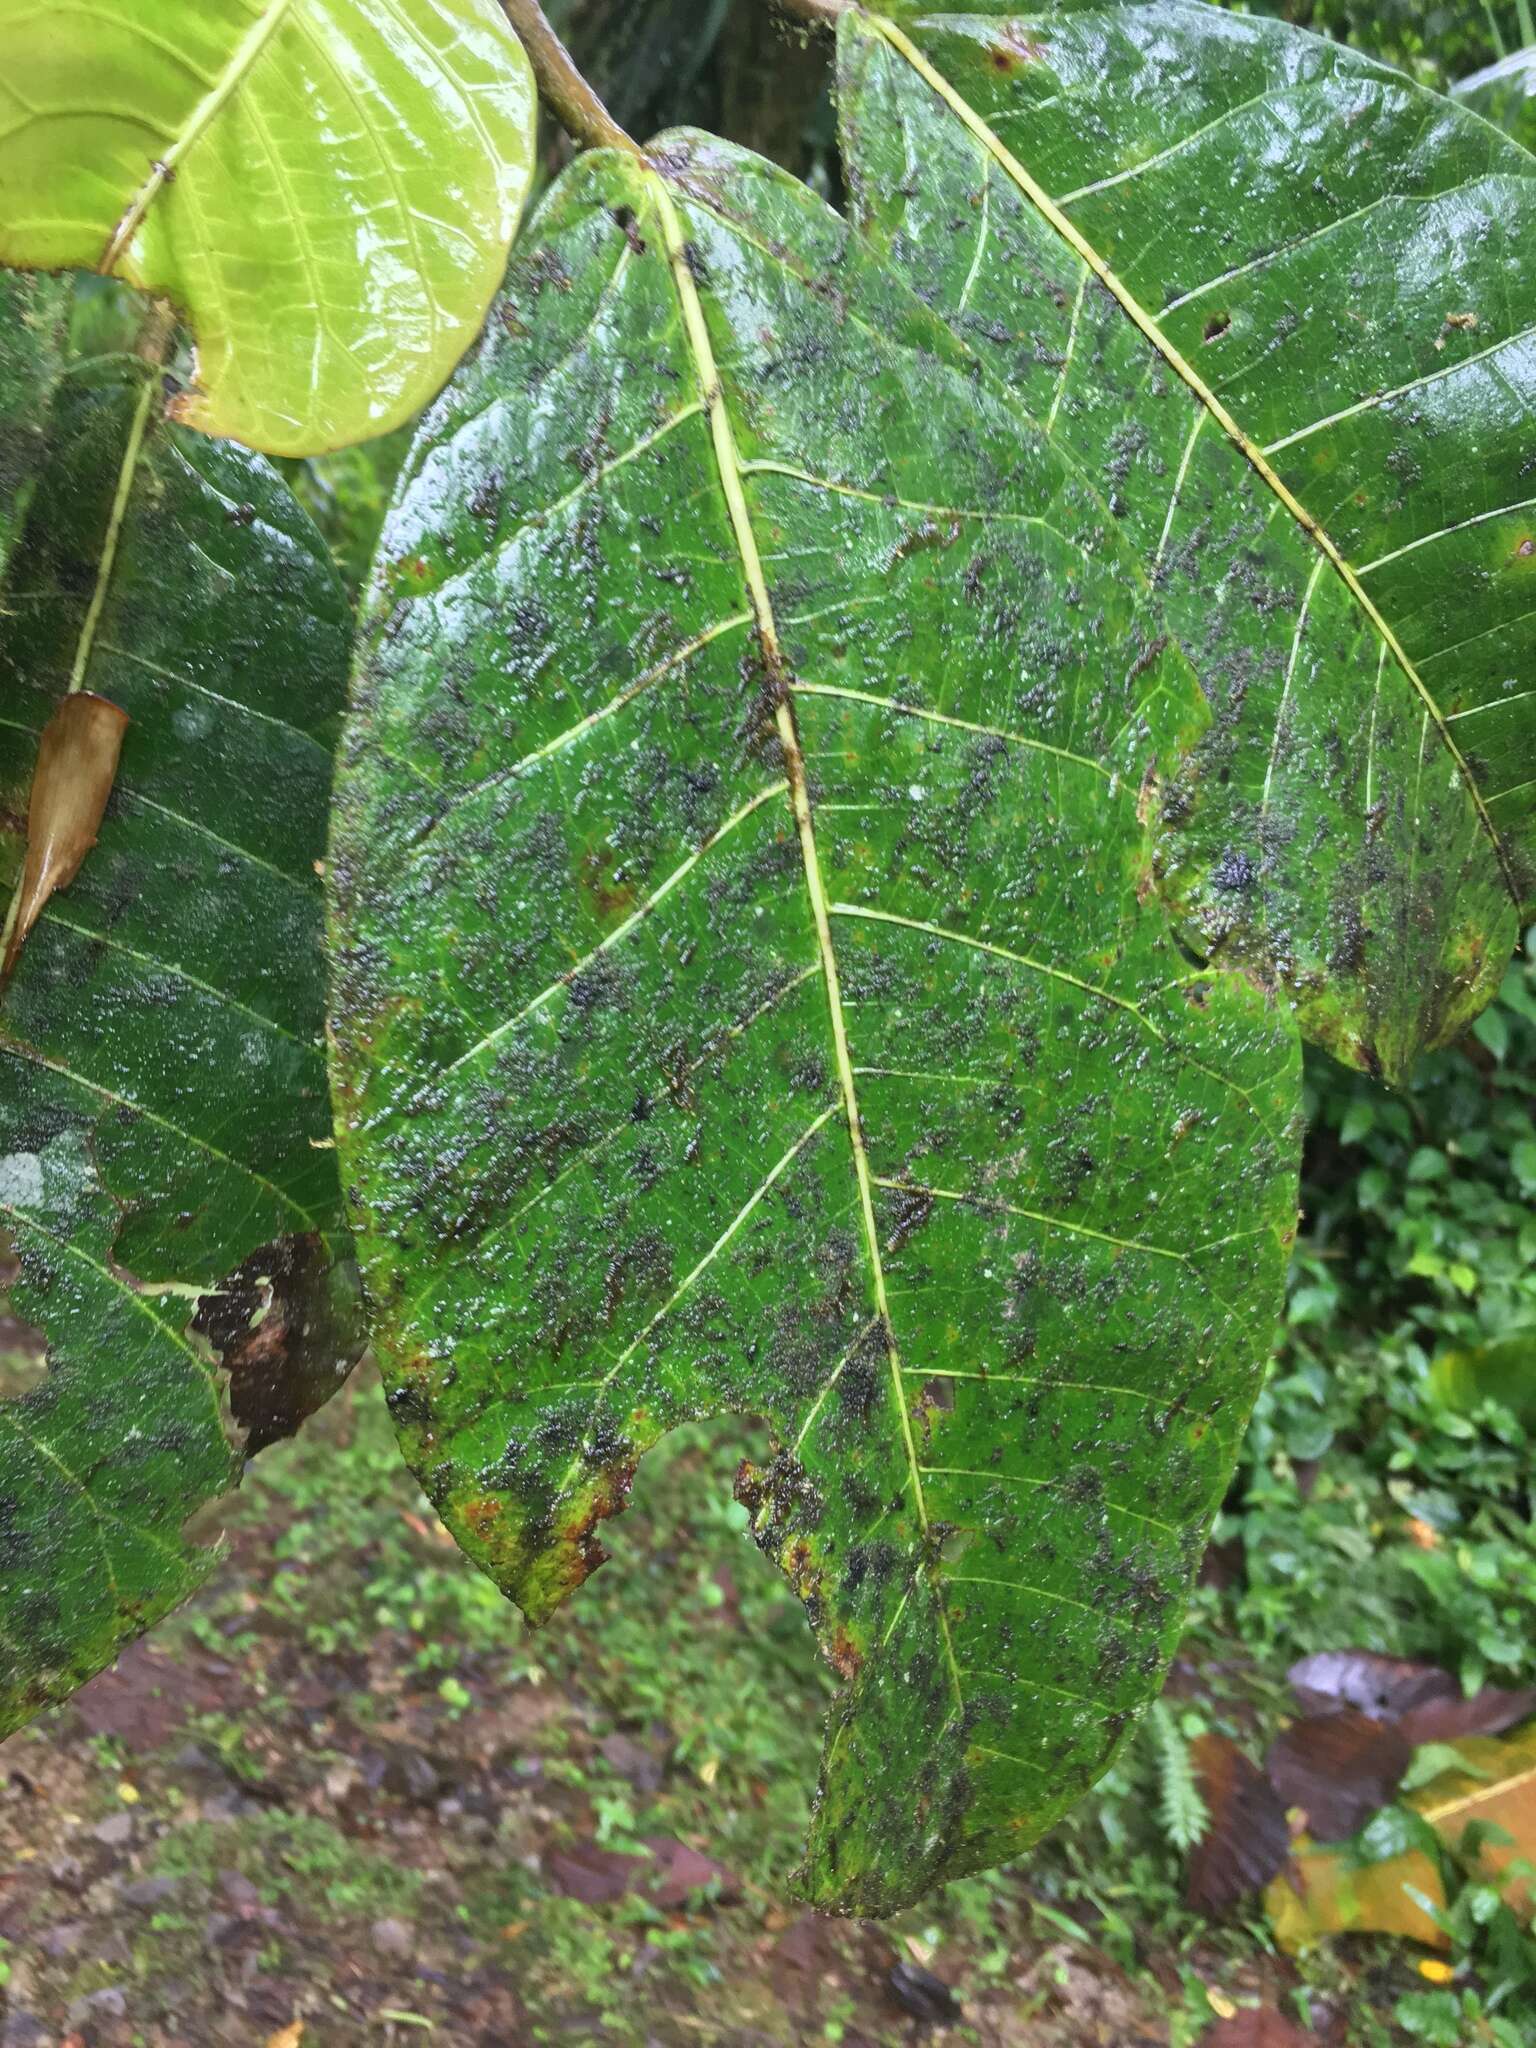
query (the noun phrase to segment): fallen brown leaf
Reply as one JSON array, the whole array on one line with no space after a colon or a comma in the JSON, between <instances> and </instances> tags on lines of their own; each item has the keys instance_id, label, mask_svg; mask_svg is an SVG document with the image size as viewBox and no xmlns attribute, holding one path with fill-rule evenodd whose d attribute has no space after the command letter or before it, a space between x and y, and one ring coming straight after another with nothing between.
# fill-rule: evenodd
<instances>
[{"instance_id":1,"label":"fallen brown leaf","mask_svg":"<svg viewBox=\"0 0 1536 2048\"><path fill-rule=\"evenodd\" d=\"M0 989L9 981L22 947L51 895L70 886L94 843L115 780L124 733L130 721L125 711L97 693L81 690L66 694L41 732L30 794L25 862L6 928L5 953L0 965Z\"/></svg>"},{"instance_id":2,"label":"fallen brown leaf","mask_svg":"<svg viewBox=\"0 0 1536 2048\"><path fill-rule=\"evenodd\" d=\"M1400 1727L1346 1707L1336 1712L1303 1718L1280 1732L1265 1758L1267 1776L1284 1805L1302 1808L1312 1837L1329 1843L1350 1837L1370 1816L1392 1801L1411 1758L1412 1746Z\"/></svg>"},{"instance_id":3,"label":"fallen brown leaf","mask_svg":"<svg viewBox=\"0 0 1536 2048\"><path fill-rule=\"evenodd\" d=\"M713 1885L720 1902L740 1898L740 1880L723 1865L672 1837L646 1838L646 1845L656 1860L657 1870L646 1879L646 1888L660 1909L670 1911L682 1907L693 1894Z\"/></svg>"},{"instance_id":4,"label":"fallen brown leaf","mask_svg":"<svg viewBox=\"0 0 1536 2048\"><path fill-rule=\"evenodd\" d=\"M1459 1698L1461 1689L1452 1675L1436 1666L1355 1649L1314 1653L1291 1666L1287 1676L1305 1715L1327 1713L1349 1706L1378 1719L1393 1720L1429 1701Z\"/></svg>"},{"instance_id":5,"label":"fallen brown leaf","mask_svg":"<svg viewBox=\"0 0 1536 2048\"><path fill-rule=\"evenodd\" d=\"M1191 1747L1200 1790L1210 1816L1209 1830L1189 1856L1187 1883L1188 1903L1207 1913L1219 1913L1247 1894L1260 1890L1282 1865L1290 1840L1282 1802L1259 1768L1226 1736L1212 1732L1199 1736Z\"/></svg>"},{"instance_id":6,"label":"fallen brown leaf","mask_svg":"<svg viewBox=\"0 0 1536 2048\"><path fill-rule=\"evenodd\" d=\"M1467 1736L1497 1734L1536 1714L1536 1688L1506 1689L1487 1687L1473 1696L1430 1700L1404 1714L1398 1724L1409 1743L1415 1747L1428 1742L1456 1742Z\"/></svg>"},{"instance_id":7,"label":"fallen brown leaf","mask_svg":"<svg viewBox=\"0 0 1536 2048\"><path fill-rule=\"evenodd\" d=\"M1497 1733L1536 1713L1536 1688L1508 1689L1489 1687L1467 1698L1451 1674L1434 1665L1386 1657L1364 1650L1316 1653L1292 1666L1288 1675L1304 1715L1315 1717L1349 1706L1378 1720L1398 1723L1413 1748L1430 1741L1454 1741L1465 1735Z\"/></svg>"},{"instance_id":8,"label":"fallen brown leaf","mask_svg":"<svg viewBox=\"0 0 1536 2048\"><path fill-rule=\"evenodd\" d=\"M1426 1853L1414 1849L1373 1864L1358 1866L1346 1851L1302 1838L1295 1843L1289 1867L1272 1881L1265 1892L1264 1907L1282 1952L1295 1955L1336 1933L1376 1933L1399 1936L1432 1947L1446 1948L1449 1942L1420 1898L1442 1906L1445 1896L1435 1864Z\"/></svg>"},{"instance_id":9,"label":"fallen brown leaf","mask_svg":"<svg viewBox=\"0 0 1536 2048\"><path fill-rule=\"evenodd\" d=\"M1376 1932L1404 1935L1435 1949L1450 1945L1427 1908L1445 1906L1445 1895L1438 1868L1429 1855L1415 1848L1364 1866L1353 1853L1303 1839L1295 1845L1290 1870L1270 1883L1264 1902L1281 1948L1292 1954L1334 1932ZM1536 1858L1536 1725L1509 1737L1471 1737L1457 1745L1470 1770L1444 1772L1405 1801L1435 1829L1451 1850L1458 1851L1470 1823L1491 1821L1513 1839L1504 1843L1484 1842L1468 1862L1483 1879L1494 1879L1512 1860ZM1505 1896L1518 1910L1529 1908L1525 1886L1512 1883Z\"/></svg>"},{"instance_id":10,"label":"fallen brown leaf","mask_svg":"<svg viewBox=\"0 0 1536 2048\"><path fill-rule=\"evenodd\" d=\"M887 1987L894 2001L909 2015L922 2023L947 2027L959 2022L964 2017L962 2008L948 1985L934 1973L914 1963L900 1960L893 1965L887 1978Z\"/></svg>"},{"instance_id":11,"label":"fallen brown leaf","mask_svg":"<svg viewBox=\"0 0 1536 2048\"><path fill-rule=\"evenodd\" d=\"M140 1755L161 1747L181 1728L188 1715L224 1706L228 1695L184 1664L174 1664L141 1641L130 1645L111 1668L101 1673L73 1696L71 1706L91 1735L112 1737Z\"/></svg>"},{"instance_id":12,"label":"fallen brown leaf","mask_svg":"<svg viewBox=\"0 0 1536 2048\"><path fill-rule=\"evenodd\" d=\"M589 1843L550 1853L547 1868L558 1891L589 1906L608 1903L637 1888L649 1866L646 1858L608 1850Z\"/></svg>"}]
</instances>

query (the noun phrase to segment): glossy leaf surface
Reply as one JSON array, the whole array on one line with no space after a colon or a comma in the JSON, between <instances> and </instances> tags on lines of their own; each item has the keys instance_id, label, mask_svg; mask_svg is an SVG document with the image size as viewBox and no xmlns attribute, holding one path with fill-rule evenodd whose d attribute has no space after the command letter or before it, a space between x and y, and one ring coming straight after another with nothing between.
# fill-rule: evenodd
<instances>
[{"instance_id":1,"label":"glossy leaf surface","mask_svg":"<svg viewBox=\"0 0 1536 2048\"><path fill-rule=\"evenodd\" d=\"M178 407L185 423L269 451L302 455L384 432L410 416L435 393L475 332L500 278L531 175L536 107L527 60L494 0L219 0L0 0L0 262L28 267L98 269L174 301L196 335L199 381Z\"/></svg>"},{"instance_id":2,"label":"glossy leaf surface","mask_svg":"<svg viewBox=\"0 0 1536 2048\"><path fill-rule=\"evenodd\" d=\"M537 1622L586 1577L643 1452L678 1421L729 1410L768 1418L775 1452L738 1482L759 1542L795 1584L842 1686L802 1885L824 1907L879 1912L1025 1848L1094 1778L1157 1683L1267 1350L1295 1199L1296 1040L1288 1017L1243 977L1191 971L1148 893L1153 836L1138 804L1147 768L1198 730L1206 709L1183 658L1141 630L1137 568L1093 479L980 387L968 353L820 201L756 159L695 137L667 138L655 161L589 155L564 176L518 257L484 345L427 419L386 525L339 783L333 858L338 1112L386 1383L408 1458L459 1541Z\"/></svg>"},{"instance_id":3,"label":"glossy leaf surface","mask_svg":"<svg viewBox=\"0 0 1536 2048\"><path fill-rule=\"evenodd\" d=\"M1214 722L1187 766L1161 762L1165 884L1207 948L1281 975L1297 997L1304 1029L1350 1062L1400 1077L1420 1048L1452 1038L1496 991L1530 893L1536 835L1536 501L1529 464L1536 377L1536 162L1482 121L1349 50L1272 22L1181 3L1028 12L999 0L849 13L841 26L841 123L856 216L1017 402L1096 477L1202 680Z\"/></svg>"},{"instance_id":4,"label":"glossy leaf surface","mask_svg":"<svg viewBox=\"0 0 1536 2048\"><path fill-rule=\"evenodd\" d=\"M47 458L0 602L0 810L25 819L38 737L73 678L123 708L131 720L101 834L73 882L45 905L0 1003L0 1224L22 1263L11 1305L47 1335L50 1358L41 1384L0 1404L0 1734L71 1690L198 1583L217 1554L182 1539L186 1517L236 1483L244 1456L329 1395L359 1348L354 1288L327 1130L319 878L334 737L346 675L346 604L319 538L267 462L163 423L159 371L122 356L72 365L55 404ZM22 862L16 829L0 838L0 878L9 897Z\"/></svg>"},{"instance_id":5,"label":"glossy leaf surface","mask_svg":"<svg viewBox=\"0 0 1536 2048\"><path fill-rule=\"evenodd\" d=\"M0 574L3 570L20 531L44 453L46 422L61 362L65 301L64 287L55 279L0 275Z\"/></svg>"}]
</instances>

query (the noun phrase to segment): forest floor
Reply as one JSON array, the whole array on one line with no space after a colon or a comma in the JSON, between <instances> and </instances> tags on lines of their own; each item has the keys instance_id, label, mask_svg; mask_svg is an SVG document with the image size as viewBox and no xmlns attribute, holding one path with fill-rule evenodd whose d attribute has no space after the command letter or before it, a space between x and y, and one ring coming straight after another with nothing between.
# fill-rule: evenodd
<instances>
[{"instance_id":1,"label":"forest floor","mask_svg":"<svg viewBox=\"0 0 1536 2048\"><path fill-rule=\"evenodd\" d=\"M1309 1993L1252 1922L1220 1927L1148 1905L1090 1814L1065 1844L878 1926L804 1912L785 1887L805 1817L827 1691L798 1605L744 1537L728 1481L742 1446L725 1432L681 1431L652 1455L604 1569L554 1627L536 1636L460 1558L396 1458L375 1379L362 1373L304 1435L265 1454L205 1533L226 1544L201 1596L59 1711L7 1743L0 1762L0 2042L6 2048L361 2048L566 2042L602 2044L976 2044L976 2048L1282 2048L1293 2039L1352 2042L1349 2015L1413 1981L1403 1958L1373 1951ZM1301 2010L1311 2025L1303 2037L1278 2015Z\"/></svg>"}]
</instances>

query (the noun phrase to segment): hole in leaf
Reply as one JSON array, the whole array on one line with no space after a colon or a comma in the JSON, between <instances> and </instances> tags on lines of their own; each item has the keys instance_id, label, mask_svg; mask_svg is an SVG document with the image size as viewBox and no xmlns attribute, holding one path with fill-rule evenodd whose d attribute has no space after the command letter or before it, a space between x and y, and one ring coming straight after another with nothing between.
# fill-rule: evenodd
<instances>
[{"instance_id":1,"label":"hole in leaf","mask_svg":"<svg viewBox=\"0 0 1536 2048\"><path fill-rule=\"evenodd\" d=\"M317 1234L289 1236L252 1252L216 1289L201 1296L189 1330L209 1343L229 1381L231 1413L249 1456L290 1435L335 1393L359 1354L363 1340L353 1321L356 1288L339 1276L351 1269L333 1269L331 1250Z\"/></svg>"},{"instance_id":2,"label":"hole in leaf","mask_svg":"<svg viewBox=\"0 0 1536 2048\"><path fill-rule=\"evenodd\" d=\"M1206 324L1203 333L1204 342L1209 343L1215 341L1228 330L1231 324L1231 314L1223 313L1212 317Z\"/></svg>"}]
</instances>

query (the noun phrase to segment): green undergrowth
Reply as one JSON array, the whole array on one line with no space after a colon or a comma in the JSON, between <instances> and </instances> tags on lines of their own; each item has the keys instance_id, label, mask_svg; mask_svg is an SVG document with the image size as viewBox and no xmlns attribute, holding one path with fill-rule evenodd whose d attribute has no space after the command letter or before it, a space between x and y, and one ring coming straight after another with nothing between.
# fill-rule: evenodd
<instances>
[{"instance_id":1,"label":"green undergrowth","mask_svg":"<svg viewBox=\"0 0 1536 2048\"><path fill-rule=\"evenodd\" d=\"M679 1429L646 1458L626 1514L603 1527L611 1559L545 1629L535 1632L449 1548L421 1538L432 1517L401 1465L372 1379L301 1439L254 1462L231 1524L276 1530L259 1594L231 1579L161 1631L160 1644L245 1655L271 1630L294 1634L315 1657L405 1655L405 1687L429 1694L445 1743L461 1716L552 1691L576 1704L542 1721L530 1742L558 1819L549 1843L644 1855L646 1840L670 1836L694 1844L738 1880L739 1894L722 1906L707 1885L686 1913L662 1912L642 1893L594 1906L560 1894L507 1829L453 1896L453 1916L488 1951L512 1943L533 2004L562 2026L576 2007L617 2042L646 2039L632 1974L638 1957L672 2004L735 1999L743 1949L781 1931L798 1912L785 1887L807 1816L831 1678L817 1659L800 1605L749 1541L730 1487L741 1453L761 1449L730 1422ZM1178 2045L1194 2041L1214 2016L1205 1985L1217 1988L1253 1953L1257 1929L1214 1928L1183 1908L1180 1856L1147 1817L1158 1796L1154 1749L1139 1738L1077 1816L1027 1865L959 1882L884 1926L890 1956L927 1955L971 1998L1015 1997L1023 1959L1047 1949L1061 1956L1027 1998L1044 2005L1075 1949L1134 1974L1162 1954L1166 1984L1145 1980ZM638 1789L602 1753L614 1733L651 1747L665 1763L654 1789ZM399 1702L360 1694L348 1703L360 1740L395 1714ZM184 1861L215 1853L217 1828L174 1853ZM198 1735L228 1755L237 1731L203 1723ZM265 1821L261 1844L286 1855L282 1825ZM841 2038L835 1994L816 2023ZM739 2027L766 2023L756 2007L732 2005ZM832 1939L852 1954L859 1929L841 1922ZM1190 1733L1220 1708L1186 1716Z\"/></svg>"},{"instance_id":2,"label":"green undergrowth","mask_svg":"<svg viewBox=\"0 0 1536 2048\"><path fill-rule=\"evenodd\" d=\"M1468 1686L1536 1677L1536 1550L1530 1515L1536 1412L1536 985L1528 948L1468 1046L1427 1060L1406 1095L1395 1097L1320 1060L1309 1070L1311 1119L1303 1235L1294 1264L1285 1338L1247 1436L1237 1484L1214 1534L1242 1545L1244 1572L1227 1617L1252 1656L1271 1663L1345 1643L1444 1661Z\"/></svg>"},{"instance_id":3,"label":"green undergrowth","mask_svg":"<svg viewBox=\"0 0 1536 2048\"><path fill-rule=\"evenodd\" d=\"M169 1832L151 1859L152 1875L210 1885L232 1869L249 1882L261 1902L270 1908L295 1907L317 1917L362 1919L413 1911L419 1901L423 1878L382 1853L369 1851L327 1821L304 1813L258 1812L235 1825L197 1821Z\"/></svg>"}]
</instances>

